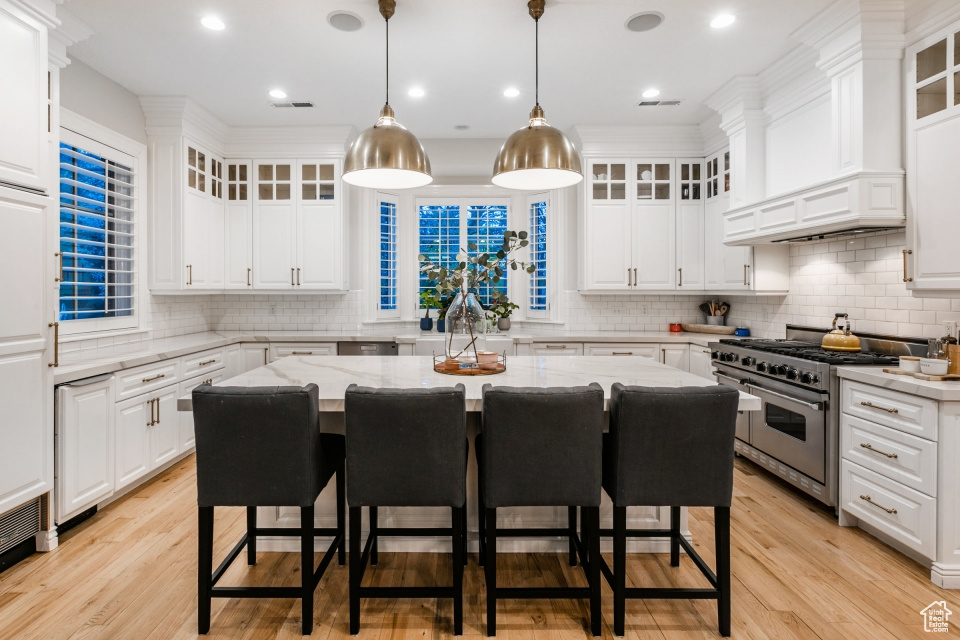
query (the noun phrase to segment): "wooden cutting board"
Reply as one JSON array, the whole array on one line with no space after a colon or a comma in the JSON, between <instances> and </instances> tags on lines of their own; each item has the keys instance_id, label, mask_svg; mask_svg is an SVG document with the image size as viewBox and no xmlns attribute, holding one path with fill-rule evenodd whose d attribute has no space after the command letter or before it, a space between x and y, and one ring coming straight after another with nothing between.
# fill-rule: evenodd
<instances>
[{"instance_id":1,"label":"wooden cutting board","mask_svg":"<svg viewBox=\"0 0 960 640\"><path fill-rule=\"evenodd\" d=\"M882 372L898 375L910 376L920 380L929 381L960 381L960 374L930 375L917 372L911 372L902 370L898 368L884 368Z\"/></svg>"}]
</instances>

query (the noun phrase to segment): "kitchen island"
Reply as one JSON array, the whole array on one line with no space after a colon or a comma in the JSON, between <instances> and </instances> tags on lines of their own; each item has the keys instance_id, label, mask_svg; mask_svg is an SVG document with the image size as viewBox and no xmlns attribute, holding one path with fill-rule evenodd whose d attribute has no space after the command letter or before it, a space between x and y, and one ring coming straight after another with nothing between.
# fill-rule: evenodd
<instances>
[{"instance_id":1,"label":"kitchen island","mask_svg":"<svg viewBox=\"0 0 960 640\"><path fill-rule=\"evenodd\" d=\"M711 381L643 357L533 356L506 357L507 372L484 376L460 376L443 374L433 371L433 358L424 356L405 356L386 358L346 358L334 356L289 356L222 382L221 386L301 386L311 383L318 384L321 430L343 434L344 391L351 384L380 388L427 388L463 384L466 391L466 406L471 444L479 423L483 385L548 387L585 385L595 381L603 387L606 407L613 383L652 387L711 386ZM565 527L567 510L563 506L501 509L498 522L510 527ZM449 516L443 509L427 508L388 509L380 508L380 526L446 526ZM628 510L628 528L669 529L669 508L652 506ZM449 540L429 538L384 538L379 546L384 550L411 551L441 551L449 546ZM299 527L299 509L263 506L258 513L259 525L266 527ZM508 539L498 543L502 551L560 551L566 548L566 539ZM471 451L468 468L468 508L471 551L476 549L476 462ZM332 489L328 489L317 499L317 527L330 527L335 521L335 504ZM665 552L670 549L667 538L631 539L627 549L633 552ZM261 547L265 550L295 551L296 541L265 538ZM760 398L741 392L739 410L744 411L760 410ZM601 511L602 526L609 527L612 511L609 499L605 495ZM191 397L178 399L178 410L192 410ZM681 529L689 539L684 508L681 517Z\"/></svg>"}]
</instances>

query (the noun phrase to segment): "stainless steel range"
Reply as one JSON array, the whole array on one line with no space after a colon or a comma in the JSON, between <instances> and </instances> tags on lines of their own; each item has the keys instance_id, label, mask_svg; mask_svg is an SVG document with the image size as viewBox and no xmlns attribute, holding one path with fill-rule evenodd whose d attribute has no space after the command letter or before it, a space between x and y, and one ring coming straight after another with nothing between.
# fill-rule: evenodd
<instances>
[{"instance_id":1,"label":"stainless steel range","mask_svg":"<svg viewBox=\"0 0 960 640\"><path fill-rule=\"evenodd\" d=\"M762 401L761 411L740 413L737 428L736 451L768 469L829 506L837 507L838 499L839 445L839 382L836 370L837 366L898 365L898 355L926 355L926 340L889 337L858 333L861 341L861 353L828 351L821 348L821 341L827 330L787 325L786 340L725 339L709 344L718 382L760 397Z\"/></svg>"}]
</instances>

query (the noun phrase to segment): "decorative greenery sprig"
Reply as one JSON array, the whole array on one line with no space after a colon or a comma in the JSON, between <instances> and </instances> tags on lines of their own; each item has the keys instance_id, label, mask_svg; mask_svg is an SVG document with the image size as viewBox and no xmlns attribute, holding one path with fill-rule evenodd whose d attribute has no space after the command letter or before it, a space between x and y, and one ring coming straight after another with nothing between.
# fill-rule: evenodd
<instances>
[{"instance_id":1,"label":"decorative greenery sprig","mask_svg":"<svg viewBox=\"0 0 960 640\"><path fill-rule=\"evenodd\" d=\"M498 292L496 296L492 300L490 306L487 311L495 317L500 318L509 318L514 310L518 309L519 305L512 303L506 295Z\"/></svg>"},{"instance_id":2,"label":"decorative greenery sprig","mask_svg":"<svg viewBox=\"0 0 960 640\"><path fill-rule=\"evenodd\" d=\"M420 272L426 274L428 278L436 282L436 289L438 296L454 294L462 288L468 290L484 284L498 284L503 277L505 269L517 270L521 269L531 274L537 270L535 265L510 257L513 252L529 245L527 231L508 231L504 232L503 243L496 253L483 252L472 257L461 248L456 257L457 265L451 269L436 264L424 254L419 254L418 259L422 264ZM468 250L474 252L478 250L476 243L468 243Z\"/></svg>"}]
</instances>

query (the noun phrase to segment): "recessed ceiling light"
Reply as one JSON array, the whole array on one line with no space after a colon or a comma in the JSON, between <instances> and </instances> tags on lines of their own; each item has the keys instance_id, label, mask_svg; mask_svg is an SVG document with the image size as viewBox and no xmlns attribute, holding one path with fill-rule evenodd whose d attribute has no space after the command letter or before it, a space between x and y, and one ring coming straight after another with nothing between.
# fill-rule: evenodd
<instances>
[{"instance_id":1,"label":"recessed ceiling light","mask_svg":"<svg viewBox=\"0 0 960 640\"><path fill-rule=\"evenodd\" d=\"M520 95L520 91L517 89L512 87L504 90L503 93L504 96L510 98L516 97Z\"/></svg>"},{"instance_id":2,"label":"recessed ceiling light","mask_svg":"<svg viewBox=\"0 0 960 640\"><path fill-rule=\"evenodd\" d=\"M642 98L652 98L657 96L661 93L658 89L652 88L642 92Z\"/></svg>"},{"instance_id":3,"label":"recessed ceiling light","mask_svg":"<svg viewBox=\"0 0 960 640\"><path fill-rule=\"evenodd\" d=\"M424 89L420 87L414 87L408 90L408 96L416 98L424 97L425 93Z\"/></svg>"},{"instance_id":4,"label":"recessed ceiling light","mask_svg":"<svg viewBox=\"0 0 960 640\"><path fill-rule=\"evenodd\" d=\"M287 97L287 93L280 89L275 89L268 92L271 97L277 99L283 99Z\"/></svg>"},{"instance_id":5,"label":"recessed ceiling light","mask_svg":"<svg viewBox=\"0 0 960 640\"><path fill-rule=\"evenodd\" d=\"M723 28L728 26L734 23L736 19L734 15L730 14L722 14L713 19L710 24L712 28Z\"/></svg>"},{"instance_id":6,"label":"recessed ceiling light","mask_svg":"<svg viewBox=\"0 0 960 640\"><path fill-rule=\"evenodd\" d=\"M344 11L336 11L331 13L327 17L328 23L336 29L347 32L357 31L363 27L363 20L357 15L353 13Z\"/></svg>"},{"instance_id":7,"label":"recessed ceiling light","mask_svg":"<svg viewBox=\"0 0 960 640\"><path fill-rule=\"evenodd\" d=\"M207 16L201 19L201 24L205 27L209 29L218 31L224 29L225 25L222 20L215 16Z\"/></svg>"},{"instance_id":8,"label":"recessed ceiling light","mask_svg":"<svg viewBox=\"0 0 960 640\"><path fill-rule=\"evenodd\" d=\"M630 17L624 25L628 30L636 32L642 32L649 31L659 26L664 20L663 14L656 12L643 12Z\"/></svg>"},{"instance_id":9,"label":"recessed ceiling light","mask_svg":"<svg viewBox=\"0 0 960 640\"><path fill-rule=\"evenodd\" d=\"M454 126L454 129L460 131L465 131L470 129L470 126L465 124L459 124Z\"/></svg>"}]
</instances>

